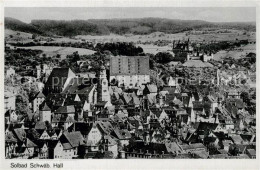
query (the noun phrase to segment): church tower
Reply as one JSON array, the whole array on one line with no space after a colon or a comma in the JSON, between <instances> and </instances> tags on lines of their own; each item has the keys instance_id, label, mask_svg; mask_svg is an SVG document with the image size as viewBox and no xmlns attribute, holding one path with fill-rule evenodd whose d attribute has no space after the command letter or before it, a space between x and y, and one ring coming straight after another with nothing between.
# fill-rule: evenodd
<instances>
[{"instance_id":1,"label":"church tower","mask_svg":"<svg viewBox=\"0 0 260 170\"><path fill-rule=\"evenodd\" d=\"M104 66L101 66L101 69L99 75L99 87L98 85L99 90L98 88L99 94L99 99L97 100L101 101L99 100L104 101L109 101L110 103L110 96L108 86L108 82L106 74L106 70Z\"/></svg>"}]
</instances>

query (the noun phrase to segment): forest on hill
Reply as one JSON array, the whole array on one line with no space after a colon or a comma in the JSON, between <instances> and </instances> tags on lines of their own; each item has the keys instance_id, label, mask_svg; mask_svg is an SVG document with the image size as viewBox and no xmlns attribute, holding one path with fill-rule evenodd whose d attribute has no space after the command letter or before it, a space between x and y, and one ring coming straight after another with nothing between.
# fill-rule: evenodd
<instances>
[{"instance_id":1,"label":"forest on hill","mask_svg":"<svg viewBox=\"0 0 260 170\"><path fill-rule=\"evenodd\" d=\"M69 37L79 35L105 35L113 33L114 34L124 35L125 34L149 34L153 32L176 33L196 29L209 28L240 29L240 30L255 31L256 29L256 24L252 22L241 22L221 23L217 23L198 20L179 20L175 19L155 18L126 19L100 19L78 20L64 21L66 20L33 20L28 24L16 19L7 17L5 19L5 28L8 29L30 33L44 35L50 35L67 36Z\"/></svg>"}]
</instances>

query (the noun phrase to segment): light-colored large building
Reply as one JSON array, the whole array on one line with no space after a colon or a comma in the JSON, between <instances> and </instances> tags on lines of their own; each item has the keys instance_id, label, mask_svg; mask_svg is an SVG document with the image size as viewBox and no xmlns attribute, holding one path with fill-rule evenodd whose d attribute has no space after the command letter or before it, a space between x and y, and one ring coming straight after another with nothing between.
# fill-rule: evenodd
<instances>
[{"instance_id":1,"label":"light-colored large building","mask_svg":"<svg viewBox=\"0 0 260 170\"><path fill-rule=\"evenodd\" d=\"M149 56L115 56L110 58L110 83L114 83L113 79L117 81L119 86L125 86L126 88L130 88L135 87L142 84L146 84L150 82L150 77L149 60Z\"/></svg>"}]
</instances>

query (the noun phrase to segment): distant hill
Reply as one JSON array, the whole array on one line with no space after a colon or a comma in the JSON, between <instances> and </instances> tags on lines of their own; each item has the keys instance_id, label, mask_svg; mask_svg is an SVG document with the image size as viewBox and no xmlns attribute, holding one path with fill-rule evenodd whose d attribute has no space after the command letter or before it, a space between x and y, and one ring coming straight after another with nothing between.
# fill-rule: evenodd
<instances>
[{"instance_id":1,"label":"distant hill","mask_svg":"<svg viewBox=\"0 0 260 170\"><path fill-rule=\"evenodd\" d=\"M9 29L11 30L24 32L29 33L37 34L41 34L44 32L39 31L36 27L30 24L28 24L16 19L8 17L5 17L5 29Z\"/></svg>"},{"instance_id":2,"label":"distant hill","mask_svg":"<svg viewBox=\"0 0 260 170\"><path fill-rule=\"evenodd\" d=\"M220 28L232 28L246 30L255 31L256 27L255 23L216 23L198 20L182 20L159 18L151 18L129 19L101 19L79 20L66 21L62 20L32 20L32 22L28 24L12 18L6 17L5 20L5 28L13 30L36 34L47 35L73 36L80 35L106 35L111 33L118 34L149 34L153 32L176 33L190 30L194 29L219 27Z\"/></svg>"}]
</instances>

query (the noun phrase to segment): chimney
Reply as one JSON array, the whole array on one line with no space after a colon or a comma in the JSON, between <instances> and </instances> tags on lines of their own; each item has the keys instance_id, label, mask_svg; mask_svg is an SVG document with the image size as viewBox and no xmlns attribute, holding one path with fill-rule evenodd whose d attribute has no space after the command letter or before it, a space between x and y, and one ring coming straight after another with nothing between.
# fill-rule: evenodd
<instances>
[{"instance_id":1,"label":"chimney","mask_svg":"<svg viewBox=\"0 0 260 170\"><path fill-rule=\"evenodd\" d=\"M147 155L149 152L147 149L146 151Z\"/></svg>"}]
</instances>

